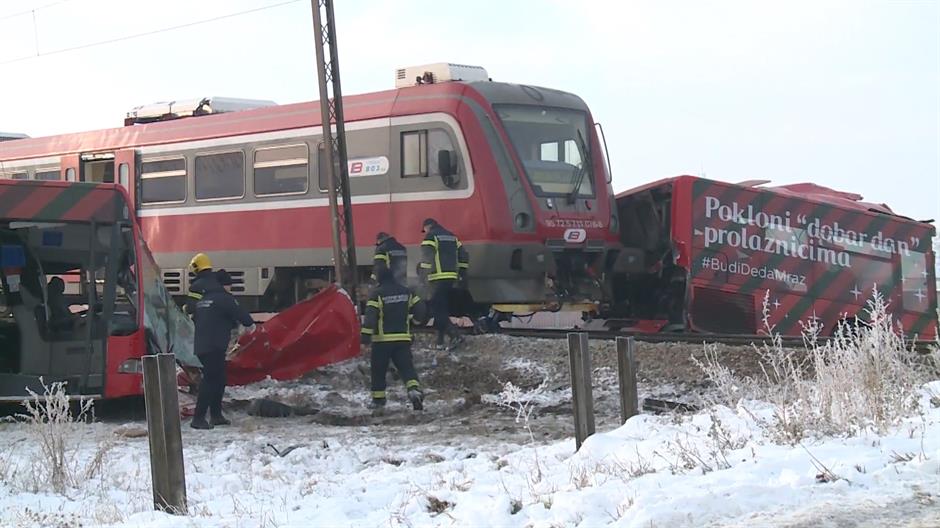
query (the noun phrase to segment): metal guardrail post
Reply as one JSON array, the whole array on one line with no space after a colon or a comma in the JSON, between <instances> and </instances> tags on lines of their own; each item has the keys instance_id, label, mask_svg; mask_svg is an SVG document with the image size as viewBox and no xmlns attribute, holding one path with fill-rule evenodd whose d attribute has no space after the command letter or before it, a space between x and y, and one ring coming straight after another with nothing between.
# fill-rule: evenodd
<instances>
[{"instance_id":1,"label":"metal guardrail post","mask_svg":"<svg viewBox=\"0 0 940 528\"><path fill-rule=\"evenodd\" d=\"M639 414L637 386L637 365L635 355L636 344L635 337L617 337L616 344L618 359L618 369L621 415L621 424L625 423L632 416Z\"/></svg>"},{"instance_id":2,"label":"metal guardrail post","mask_svg":"<svg viewBox=\"0 0 940 528\"><path fill-rule=\"evenodd\" d=\"M595 422L592 389L592 364L587 333L568 333L569 353L569 362L572 381L572 395L575 425L576 450L579 450L586 438L595 433Z\"/></svg>"},{"instance_id":3,"label":"metal guardrail post","mask_svg":"<svg viewBox=\"0 0 940 528\"><path fill-rule=\"evenodd\" d=\"M177 514L187 514L186 493L177 387L177 380L175 359L174 354L144 355L142 359L143 368L144 390L149 442L154 505L155 509Z\"/></svg>"}]
</instances>

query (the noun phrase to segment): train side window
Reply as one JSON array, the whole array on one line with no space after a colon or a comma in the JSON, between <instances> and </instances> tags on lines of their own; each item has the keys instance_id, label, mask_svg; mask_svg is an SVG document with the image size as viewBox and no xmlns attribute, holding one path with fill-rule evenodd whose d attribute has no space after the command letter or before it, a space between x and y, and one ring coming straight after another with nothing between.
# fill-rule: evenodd
<instances>
[{"instance_id":1,"label":"train side window","mask_svg":"<svg viewBox=\"0 0 940 528\"><path fill-rule=\"evenodd\" d=\"M441 174L441 167L439 161L440 152L445 151L450 153L448 161L450 165L449 173L446 176L447 183L455 185L459 180L459 171L456 152L451 136L442 128L430 129L427 136L429 160L428 164L429 168L429 172L432 177L444 178L445 176Z\"/></svg>"},{"instance_id":2,"label":"train side window","mask_svg":"<svg viewBox=\"0 0 940 528\"><path fill-rule=\"evenodd\" d=\"M401 174L403 178L410 177L426 177L429 175L428 168L428 130L401 132Z\"/></svg>"},{"instance_id":3,"label":"train side window","mask_svg":"<svg viewBox=\"0 0 940 528\"><path fill-rule=\"evenodd\" d=\"M255 195L300 194L307 192L308 186L308 150L305 144L256 149L253 168L254 188Z\"/></svg>"},{"instance_id":4,"label":"train side window","mask_svg":"<svg viewBox=\"0 0 940 528\"><path fill-rule=\"evenodd\" d=\"M10 178L16 180L24 180L28 179L28 173L24 172L15 172L10 175Z\"/></svg>"},{"instance_id":5,"label":"train side window","mask_svg":"<svg viewBox=\"0 0 940 528\"><path fill-rule=\"evenodd\" d=\"M141 165L141 203L177 203L185 201L186 195L186 163L184 158L174 158L170 159L143 161Z\"/></svg>"},{"instance_id":6,"label":"train side window","mask_svg":"<svg viewBox=\"0 0 940 528\"><path fill-rule=\"evenodd\" d=\"M35 177L36 180L51 181L56 181L61 179L61 173L59 169L53 169L51 170L37 170Z\"/></svg>"},{"instance_id":7,"label":"train side window","mask_svg":"<svg viewBox=\"0 0 940 528\"><path fill-rule=\"evenodd\" d=\"M239 198L244 196L244 155L241 151L201 155L195 157L195 190L196 200L211 200L233 198Z\"/></svg>"}]
</instances>

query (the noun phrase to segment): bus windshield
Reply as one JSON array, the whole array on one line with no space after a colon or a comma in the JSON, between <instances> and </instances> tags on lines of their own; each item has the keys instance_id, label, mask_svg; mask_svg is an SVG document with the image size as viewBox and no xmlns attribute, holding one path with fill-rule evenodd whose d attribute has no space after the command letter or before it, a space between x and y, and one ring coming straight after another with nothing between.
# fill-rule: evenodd
<instances>
[{"instance_id":1,"label":"bus windshield","mask_svg":"<svg viewBox=\"0 0 940 528\"><path fill-rule=\"evenodd\" d=\"M590 151L587 142L587 115L582 111L569 109L528 105L496 105L495 109L516 150L531 185L538 196L573 196L594 197L593 173L589 158Z\"/></svg>"}]
</instances>

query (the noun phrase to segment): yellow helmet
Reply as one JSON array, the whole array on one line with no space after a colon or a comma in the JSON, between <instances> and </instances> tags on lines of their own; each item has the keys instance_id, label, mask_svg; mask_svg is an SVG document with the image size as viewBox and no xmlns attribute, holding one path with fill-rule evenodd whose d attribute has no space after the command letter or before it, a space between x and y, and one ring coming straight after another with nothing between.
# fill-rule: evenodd
<instances>
[{"instance_id":1,"label":"yellow helmet","mask_svg":"<svg viewBox=\"0 0 940 528\"><path fill-rule=\"evenodd\" d=\"M207 255L203 253L197 253L191 260L190 264L190 268L194 273L198 273L204 270L211 269L212 267L211 261Z\"/></svg>"}]
</instances>

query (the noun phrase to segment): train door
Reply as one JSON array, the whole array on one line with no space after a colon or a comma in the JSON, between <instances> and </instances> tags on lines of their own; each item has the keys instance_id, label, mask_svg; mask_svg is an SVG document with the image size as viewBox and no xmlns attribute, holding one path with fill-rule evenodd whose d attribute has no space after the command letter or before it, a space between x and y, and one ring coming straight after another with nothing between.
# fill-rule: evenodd
<instances>
[{"instance_id":1,"label":"train door","mask_svg":"<svg viewBox=\"0 0 940 528\"><path fill-rule=\"evenodd\" d=\"M109 152L85 153L80 155L80 166L77 181L100 183L116 183L122 185L126 190L131 200L132 207L136 208L136 187L135 183L136 151L131 149Z\"/></svg>"},{"instance_id":2,"label":"train door","mask_svg":"<svg viewBox=\"0 0 940 528\"><path fill-rule=\"evenodd\" d=\"M136 172L136 151L132 149L126 149L114 152L114 172L116 175L116 182L125 188L129 196L132 209L136 210L138 205L137 197Z\"/></svg>"},{"instance_id":3,"label":"train door","mask_svg":"<svg viewBox=\"0 0 940 528\"><path fill-rule=\"evenodd\" d=\"M99 183L115 183L114 152L106 152L104 153L86 153L81 155L81 168L79 181Z\"/></svg>"},{"instance_id":4,"label":"train door","mask_svg":"<svg viewBox=\"0 0 940 528\"><path fill-rule=\"evenodd\" d=\"M79 154L62 155L61 162L61 168L64 180L66 181L73 182L81 181L81 160Z\"/></svg>"}]
</instances>

